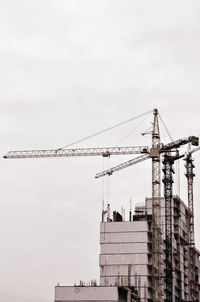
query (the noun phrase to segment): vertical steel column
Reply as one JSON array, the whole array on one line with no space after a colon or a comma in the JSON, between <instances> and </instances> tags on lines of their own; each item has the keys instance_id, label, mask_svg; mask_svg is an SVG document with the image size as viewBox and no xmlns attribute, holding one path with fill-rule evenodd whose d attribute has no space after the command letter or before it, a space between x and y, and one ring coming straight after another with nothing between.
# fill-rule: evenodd
<instances>
[{"instance_id":1,"label":"vertical steel column","mask_svg":"<svg viewBox=\"0 0 200 302\"><path fill-rule=\"evenodd\" d=\"M173 275L172 254L172 202L173 192L172 188L173 182L173 175L174 171L173 166L174 162L174 158L168 154L164 154L163 167L164 176L163 180L164 186L165 208L165 234L166 256L166 272L165 276L166 290L166 302L172 302L173 300Z\"/></svg>"},{"instance_id":2,"label":"vertical steel column","mask_svg":"<svg viewBox=\"0 0 200 302\"><path fill-rule=\"evenodd\" d=\"M186 172L188 192L188 237L189 241L188 252L188 263L189 291L189 301L196 301L195 296L195 250L194 229L194 218L193 197L193 179L195 175L193 171L194 167L193 161L191 153L189 153L185 159L186 163L185 168L186 166Z\"/></svg>"},{"instance_id":3,"label":"vertical steel column","mask_svg":"<svg viewBox=\"0 0 200 302\"><path fill-rule=\"evenodd\" d=\"M161 259L161 254L162 250L161 249L162 245L161 230L161 217L160 194L160 136L158 118L158 110L154 108L154 119L152 135L152 148L150 152L150 155L152 159L152 285L153 293L152 298L153 302L162 302L162 292Z\"/></svg>"},{"instance_id":4,"label":"vertical steel column","mask_svg":"<svg viewBox=\"0 0 200 302\"><path fill-rule=\"evenodd\" d=\"M185 164L186 169L186 173L188 190L188 200L189 216L190 220L189 218L189 241L190 245L194 247L195 243L194 236L194 217L193 198L193 179L195 175L193 171L194 167L192 156L193 155L189 154L188 155L186 159L186 166Z\"/></svg>"}]
</instances>

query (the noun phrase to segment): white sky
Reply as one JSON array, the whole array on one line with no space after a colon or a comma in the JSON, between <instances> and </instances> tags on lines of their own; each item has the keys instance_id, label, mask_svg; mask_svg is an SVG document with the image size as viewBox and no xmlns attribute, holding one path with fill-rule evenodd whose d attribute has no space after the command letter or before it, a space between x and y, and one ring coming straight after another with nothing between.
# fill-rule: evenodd
<instances>
[{"instance_id":1,"label":"white sky","mask_svg":"<svg viewBox=\"0 0 200 302\"><path fill-rule=\"evenodd\" d=\"M199 101L200 63L200 1L184 0L167 1L69 0L1 1L0 3L0 58L1 62L0 117L1 152L2 156L10 150L58 148L90 134L147 111L158 108L174 138L179 138L191 135L200 135L199 124L200 105ZM102 181L94 179L95 173L101 171L103 166L101 158L21 160L1 160L0 184L1 188L0 211L0 281L0 296L2 301L31 302L48 302L54 300L54 286L58 281L62 285L69 285L80 280L98 279L99 225L101 215ZM151 195L151 165L150 161L119 172L109 178L109 201L113 209L120 209L122 204L128 209L130 196L135 202L143 202L145 197ZM136 127L138 120L112 132L78 145L78 147L95 146L115 146L130 131ZM196 233L197 245L199 249L200 214L199 205L200 185L200 154L196 153L195 206ZM141 137L140 133L150 127L151 116L120 145L145 145L151 142L149 137ZM186 183L183 175L181 179L181 197L186 201ZM128 159L124 158L111 158L110 163L104 162L112 166ZM104 185L104 197L107 202L106 179ZM184 174L183 167L180 174Z\"/></svg>"}]
</instances>

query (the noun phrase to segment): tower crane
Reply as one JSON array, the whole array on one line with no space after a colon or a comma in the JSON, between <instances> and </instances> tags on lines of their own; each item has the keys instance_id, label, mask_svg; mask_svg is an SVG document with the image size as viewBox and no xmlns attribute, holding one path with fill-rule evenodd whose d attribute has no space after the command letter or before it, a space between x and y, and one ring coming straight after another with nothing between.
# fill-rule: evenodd
<instances>
[{"instance_id":1,"label":"tower crane","mask_svg":"<svg viewBox=\"0 0 200 302\"><path fill-rule=\"evenodd\" d=\"M154 108L153 113L154 117L152 135L152 146L120 147L94 148L65 149L65 148L46 150L35 150L13 151L8 152L4 157L6 159L38 158L59 157L91 156L98 156L109 157L112 155L125 155L140 154L139 156L129 161L111 169L102 172L97 174L96 178L106 175L110 175L114 172L138 163L147 159L152 158L152 274L153 302L163 302L162 291L162 281L163 277L161 271L162 262L161 257L162 249L161 226L161 216L160 193L161 182L160 169L160 159L161 153L169 152L173 149L178 148L182 145L191 142L192 145L198 145L198 138L191 136L189 138L178 140L168 144L164 145L160 143L160 135L158 117L158 110Z\"/></svg>"},{"instance_id":2,"label":"tower crane","mask_svg":"<svg viewBox=\"0 0 200 302\"><path fill-rule=\"evenodd\" d=\"M195 167L193 163L192 154L200 150L200 147L198 147L194 149L189 151L186 155L184 159L186 163L185 165L186 169L185 177L186 176L187 177L188 197L188 232L189 239L188 252L188 265L189 287L189 301L197 301L197 299L195 296L195 289L196 285L195 276L195 270L196 260L195 262L196 256L195 250L194 229L194 215L193 194L193 179L195 175L193 171Z\"/></svg>"},{"instance_id":3,"label":"tower crane","mask_svg":"<svg viewBox=\"0 0 200 302\"><path fill-rule=\"evenodd\" d=\"M189 151L190 152L186 153L184 160L185 160L186 164L185 163L186 171L185 176L187 177L188 195L188 199L189 217L189 223L188 225L190 226L189 231L189 243L191 247L194 247L195 246L194 233L194 215L193 196L193 179L195 175L193 170L195 167L193 163L193 161L192 154L200 150L200 147L198 147L194 149Z\"/></svg>"},{"instance_id":4,"label":"tower crane","mask_svg":"<svg viewBox=\"0 0 200 302\"><path fill-rule=\"evenodd\" d=\"M163 161L163 168L164 176L163 181L164 185L165 207L165 234L166 256L166 301L173 302L173 263L172 240L172 202L173 192L172 188L173 182L173 178L172 174L174 173L173 165L176 160L183 158L186 162L186 172L188 191L188 210L189 208L188 217L188 239L189 243L188 250L188 256L189 293L189 301L193 301L197 302L198 300L195 299L195 259L194 236L194 222L193 199L193 177L195 176L193 170L194 167L192 157L192 153L200 150L200 147L194 149L186 154L185 159L184 154L180 155L178 151L174 156L168 153L165 153ZM193 145L198 145L198 141L194 142L193 140Z\"/></svg>"},{"instance_id":5,"label":"tower crane","mask_svg":"<svg viewBox=\"0 0 200 302\"><path fill-rule=\"evenodd\" d=\"M161 302L162 291L161 284L161 257L160 248L161 242L160 203L160 136L158 118L158 110L154 108L153 112L154 116L152 136L152 144L151 149L149 146L125 147L94 148L65 149L49 150L35 150L13 151L8 152L4 157L6 159L31 158L63 157L84 156L99 156L108 157L112 155L143 154L138 157L132 160L130 164L135 164L152 157L152 193L153 215L153 233L152 264L153 294L153 302Z\"/></svg>"},{"instance_id":6,"label":"tower crane","mask_svg":"<svg viewBox=\"0 0 200 302\"><path fill-rule=\"evenodd\" d=\"M193 179L195 175L193 171L194 167L192 156L193 153L200 150L200 147L198 147L185 154L172 156L166 153L163 162L164 166L163 169L164 173L164 177L163 181L164 183L165 199L165 218L166 240L166 272L168 277L166 281L167 288L166 289L167 300L172 301L172 289L173 291L172 282L173 275L172 258L172 214L171 203L170 199L172 198L172 187L173 179L172 174L174 173L173 166L175 160L182 158L186 161L185 168L186 166L186 171L188 194L188 225L187 223L188 231L188 268L189 286L188 290L189 298L188 296L190 302L196 302L199 300L195 295L196 286L197 286L195 278L195 261L196 257L194 235L194 219L193 196Z\"/></svg>"},{"instance_id":7,"label":"tower crane","mask_svg":"<svg viewBox=\"0 0 200 302\"><path fill-rule=\"evenodd\" d=\"M172 209L173 187L173 175L174 171L173 166L175 161L184 157L184 154L180 155L177 149L181 146L190 143L195 146L199 146L199 138L194 136L189 136L191 137L180 139L165 145L160 145L159 154L164 153L163 166L164 177L163 181L164 185L165 209L165 239L166 261L165 281L166 287L166 302L173 302L173 263L172 240ZM189 216L189 240L190 244L189 251L189 258L190 280L191 280L190 289L191 295L194 294L195 281L194 276L190 273L195 271L195 259L194 255L195 251L193 247L194 243L193 198L193 175L194 177L193 168L194 166L192 162L191 155L194 152L200 150L200 146L189 153L186 158L186 167L187 171L186 175L188 180L188 206L190 210ZM161 225L158 207L160 207L160 201L158 206L156 202L152 197L152 206L153 210L152 215L152 270L154 265L157 264L152 275L153 289L159 284L161 285L161 281L158 277L161 277L161 266L159 267L154 255L153 250L160 254L162 249L161 244L161 238L155 238L154 235L161 236L158 232L158 230L155 231L156 223L158 221L159 228ZM110 175L114 172L135 164L135 159L122 164L97 174L96 177L101 177L105 175ZM147 159L151 156L145 155L142 161ZM172 156L171 152L176 152L176 154ZM158 276L156 268L159 268ZM159 279L160 283L156 283ZM157 218L157 221L154 220Z\"/></svg>"}]
</instances>

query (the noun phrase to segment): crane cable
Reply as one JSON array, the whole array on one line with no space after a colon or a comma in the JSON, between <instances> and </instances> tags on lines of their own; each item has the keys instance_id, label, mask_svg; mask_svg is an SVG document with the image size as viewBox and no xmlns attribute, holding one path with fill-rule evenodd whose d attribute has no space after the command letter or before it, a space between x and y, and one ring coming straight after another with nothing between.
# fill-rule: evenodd
<instances>
[{"instance_id":1,"label":"crane cable","mask_svg":"<svg viewBox=\"0 0 200 302\"><path fill-rule=\"evenodd\" d=\"M165 129L172 143L173 140L172 136L169 131L163 119L160 114L159 112L159 117L161 121L161 122Z\"/></svg>"},{"instance_id":2,"label":"crane cable","mask_svg":"<svg viewBox=\"0 0 200 302\"><path fill-rule=\"evenodd\" d=\"M160 123L160 137L162 137L162 143L163 143L167 144L168 140L167 142L168 137L167 137L165 128L164 128L162 123Z\"/></svg>"},{"instance_id":3,"label":"crane cable","mask_svg":"<svg viewBox=\"0 0 200 302\"><path fill-rule=\"evenodd\" d=\"M104 177L102 177L102 193L101 191L102 195L101 198L102 196L102 211L104 211L104 199L105 201L104 194ZM102 171L104 171L104 162L105 158L103 156L102 158Z\"/></svg>"},{"instance_id":4,"label":"crane cable","mask_svg":"<svg viewBox=\"0 0 200 302\"><path fill-rule=\"evenodd\" d=\"M180 162L178 159L175 163L176 177L176 186L177 194L180 198ZM159 112L159 117L161 122L163 126L171 141L173 141L172 135L170 133L163 119L160 114Z\"/></svg>"},{"instance_id":5,"label":"crane cable","mask_svg":"<svg viewBox=\"0 0 200 302\"><path fill-rule=\"evenodd\" d=\"M117 144L118 145L122 143L120 142L122 142L131 134L136 130L137 130L140 125L143 124L144 121L149 117L152 112L152 111L146 116L145 117L141 122L137 124L137 126L127 133Z\"/></svg>"},{"instance_id":6,"label":"crane cable","mask_svg":"<svg viewBox=\"0 0 200 302\"><path fill-rule=\"evenodd\" d=\"M137 119L152 112L152 111L153 110L149 111L134 117L117 124L114 125L105 129L90 135L84 138L78 140L65 146L59 148L58 151L66 148L81 142L89 139L98 135L106 132L113 129L125 124L129 122Z\"/></svg>"},{"instance_id":7,"label":"crane cable","mask_svg":"<svg viewBox=\"0 0 200 302\"><path fill-rule=\"evenodd\" d=\"M107 204L110 204L110 177L111 176L107 175L107 189L106 187L107 191ZM107 171L110 167L110 159L111 158L107 157Z\"/></svg>"}]
</instances>

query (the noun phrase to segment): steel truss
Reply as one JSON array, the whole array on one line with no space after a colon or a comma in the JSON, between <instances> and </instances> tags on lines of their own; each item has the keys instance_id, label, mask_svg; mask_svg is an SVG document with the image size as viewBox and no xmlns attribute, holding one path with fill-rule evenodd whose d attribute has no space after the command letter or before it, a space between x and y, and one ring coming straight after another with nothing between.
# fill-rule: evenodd
<instances>
[{"instance_id":1,"label":"steel truss","mask_svg":"<svg viewBox=\"0 0 200 302\"><path fill-rule=\"evenodd\" d=\"M188 234L189 238L188 255L188 266L189 286L189 301L199 301L197 300L196 300L195 289L196 285L195 278L195 269L196 261L195 262L196 255L195 250L194 229L194 219L193 198L193 179L195 175L193 171L194 167L193 161L191 153L189 153L185 160L186 162L186 172L188 191Z\"/></svg>"},{"instance_id":2,"label":"steel truss","mask_svg":"<svg viewBox=\"0 0 200 302\"><path fill-rule=\"evenodd\" d=\"M152 285L153 293L152 297L154 302L162 302L162 273L161 269L162 265L161 261L162 261L161 255L162 253L162 247L161 224L161 216L160 193L160 188L161 184L160 177L160 136L158 118L158 113L156 109L154 111L154 119L152 137L152 148L150 154L152 158Z\"/></svg>"},{"instance_id":3,"label":"steel truss","mask_svg":"<svg viewBox=\"0 0 200 302\"><path fill-rule=\"evenodd\" d=\"M163 168L164 176L163 180L164 186L165 208L165 238L166 260L166 269L165 273L166 293L166 302L172 302L173 300L173 278L172 249L172 212L173 182L173 178L174 170L173 168L174 160L172 156L168 154L164 154L163 164Z\"/></svg>"}]
</instances>

